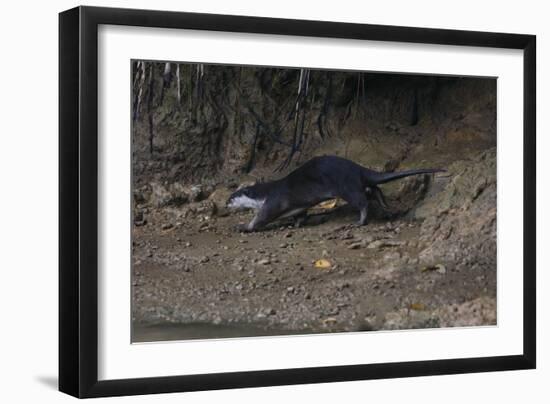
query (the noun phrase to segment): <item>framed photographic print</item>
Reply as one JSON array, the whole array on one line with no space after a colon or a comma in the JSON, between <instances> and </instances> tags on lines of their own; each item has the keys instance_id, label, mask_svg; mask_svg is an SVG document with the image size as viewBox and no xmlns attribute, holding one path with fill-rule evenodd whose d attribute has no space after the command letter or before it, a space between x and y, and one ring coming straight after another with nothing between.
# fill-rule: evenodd
<instances>
[{"instance_id":1,"label":"framed photographic print","mask_svg":"<svg viewBox=\"0 0 550 404\"><path fill-rule=\"evenodd\" d=\"M157 11L80 7L60 13L60 390L78 398L535 368L535 36L525 35Z\"/></svg>"}]
</instances>

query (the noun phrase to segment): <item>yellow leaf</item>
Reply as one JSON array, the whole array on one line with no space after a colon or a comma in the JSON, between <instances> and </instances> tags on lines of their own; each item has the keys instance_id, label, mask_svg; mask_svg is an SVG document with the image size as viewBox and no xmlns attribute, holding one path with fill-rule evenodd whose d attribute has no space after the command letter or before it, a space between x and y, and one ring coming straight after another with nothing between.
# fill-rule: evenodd
<instances>
[{"instance_id":1,"label":"yellow leaf","mask_svg":"<svg viewBox=\"0 0 550 404\"><path fill-rule=\"evenodd\" d=\"M426 309L425 305L421 303L413 303L409 305L410 309L418 311L422 311Z\"/></svg>"},{"instance_id":2,"label":"yellow leaf","mask_svg":"<svg viewBox=\"0 0 550 404\"><path fill-rule=\"evenodd\" d=\"M314 266L317 268L322 269L326 269L331 267L331 262L325 259L320 259L316 261L315 260Z\"/></svg>"},{"instance_id":3,"label":"yellow leaf","mask_svg":"<svg viewBox=\"0 0 550 404\"><path fill-rule=\"evenodd\" d=\"M332 199L320 203L318 206L323 209L331 209L335 207L337 203L337 199Z\"/></svg>"}]
</instances>

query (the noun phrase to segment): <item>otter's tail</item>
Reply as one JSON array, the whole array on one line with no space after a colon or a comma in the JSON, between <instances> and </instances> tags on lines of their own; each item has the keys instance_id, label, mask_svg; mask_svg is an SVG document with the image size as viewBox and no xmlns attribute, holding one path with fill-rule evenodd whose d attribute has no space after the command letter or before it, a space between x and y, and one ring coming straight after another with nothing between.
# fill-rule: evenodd
<instances>
[{"instance_id":1,"label":"otter's tail","mask_svg":"<svg viewBox=\"0 0 550 404\"><path fill-rule=\"evenodd\" d=\"M428 174L440 172L444 172L447 170L441 169L415 169L409 170L399 172L389 173L376 173L374 181L376 185L385 183L406 177L414 175L424 174Z\"/></svg>"}]
</instances>

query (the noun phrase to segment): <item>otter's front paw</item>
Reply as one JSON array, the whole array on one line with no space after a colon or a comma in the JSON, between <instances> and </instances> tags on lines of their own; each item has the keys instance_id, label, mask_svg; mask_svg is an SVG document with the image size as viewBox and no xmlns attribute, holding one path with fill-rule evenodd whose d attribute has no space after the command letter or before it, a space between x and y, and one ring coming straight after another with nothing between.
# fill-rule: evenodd
<instances>
[{"instance_id":1,"label":"otter's front paw","mask_svg":"<svg viewBox=\"0 0 550 404\"><path fill-rule=\"evenodd\" d=\"M235 226L235 231L243 233L246 233L251 232L248 225L246 224L242 224L242 223Z\"/></svg>"}]
</instances>

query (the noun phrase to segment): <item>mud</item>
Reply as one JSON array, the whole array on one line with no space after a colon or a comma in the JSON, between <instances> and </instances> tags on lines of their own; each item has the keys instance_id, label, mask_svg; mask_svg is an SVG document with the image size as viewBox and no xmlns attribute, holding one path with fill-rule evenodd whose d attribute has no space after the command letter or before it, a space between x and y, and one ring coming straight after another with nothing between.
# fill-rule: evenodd
<instances>
[{"instance_id":1,"label":"mud","mask_svg":"<svg viewBox=\"0 0 550 404\"><path fill-rule=\"evenodd\" d=\"M296 229L291 220L278 222L258 233L239 233L235 227L252 219L253 212L230 213L224 210L222 201L230 189L219 187L208 199L176 206L143 209L133 232L133 300L134 340L212 338L245 336L443 327L496 324L496 253L496 232L480 237L475 227L468 226L482 242L477 245L469 243L471 234L461 230L458 212L449 213L458 222L449 221L448 209L432 220L421 215L432 200L423 199L414 211L399 210L399 201L390 195L389 202L394 210L388 213L375 206L371 209L370 222L365 226L356 226L357 213L340 204L331 209L318 209L305 226ZM486 197L491 202L495 190L487 187L461 199L456 197L461 164L452 172L441 176L412 179L403 183L398 193L401 198L413 189L438 189L439 207L448 193L455 203L473 209ZM472 221L480 220L491 230L496 225L484 215L476 215ZM316 267L316 261L325 259L330 265L325 268Z\"/></svg>"}]
</instances>

